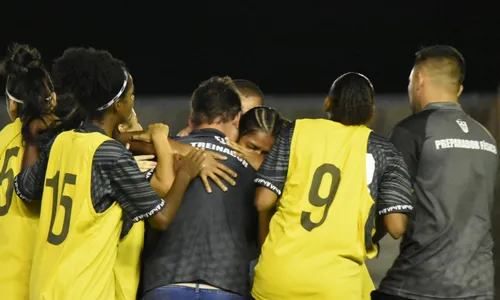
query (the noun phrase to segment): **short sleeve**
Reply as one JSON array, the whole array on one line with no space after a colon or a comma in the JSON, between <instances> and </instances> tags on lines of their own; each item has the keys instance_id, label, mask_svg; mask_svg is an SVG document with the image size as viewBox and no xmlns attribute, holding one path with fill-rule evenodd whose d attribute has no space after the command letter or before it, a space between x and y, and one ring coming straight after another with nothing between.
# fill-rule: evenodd
<instances>
[{"instance_id":1,"label":"short sleeve","mask_svg":"<svg viewBox=\"0 0 500 300\"><path fill-rule=\"evenodd\" d=\"M144 173L145 175L146 180L149 182L151 182L151 181L156 169L156 167L154 167Z\"/></svg>"},{"instance_id":2,"label":"short sleeve","mask_svg":"<svg viewBox=\"0 0 500 300\"><path fill-rule=\"evenodd\" d=\"M131 153L127 151L123 151L112 167L108 169L112 192L112 196L118 203L124 211L127 216L132 219L133 222L137 222L143 219L148 218L154 215L162 209L165 203L154 191L143 173L139 169Z\"/></svg>"},{"instance_id":3,"label":"short sleeve","mask_svg":"<svg viewBox=\"0 0 500 300\"><path fill-rule=\"evenodd\" d=\"M267 188L275 193L279 196L281 196L285 183L288 171L289 162L291 145L292 138L295 126L295 122L293 122L284 129L278 137L272 149L266 157L257 174L255 181L257 185Z\"/></svg>"},{"instance_id":4,"label":"short sleeve","mask_svg":"<svg viewBox=\"0 0 500 300\"><path fill-rule=\"evenodd\" d=\"M49 141L47 145L40 150L38 160L32 165L22 170L14 179L14 189L19 198L26 202L37 201L41 200L45 182L45 176L48 164L51 149L56 137L54 137Z\"/></svg>"},{"instance_id":5,"label":"short sleeve","mask_svg":"<svg viewBox=\"0 0 500 300\"><path fill-rule=\"evenodd\" d=\"M398 213L411 214L414 207L412 191L409 172L401 155L394 146L389 145L389 148L385 151L386 155L387 163L380 182L378 192L377 207L378 215L382 216L392 213Z\"/></svg>"}]
</instances>

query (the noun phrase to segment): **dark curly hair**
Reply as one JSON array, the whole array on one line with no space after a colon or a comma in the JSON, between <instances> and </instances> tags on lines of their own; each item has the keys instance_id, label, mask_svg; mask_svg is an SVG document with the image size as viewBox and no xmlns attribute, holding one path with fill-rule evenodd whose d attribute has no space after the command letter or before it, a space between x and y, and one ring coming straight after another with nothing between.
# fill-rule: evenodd
<instances>
[{"instance_id":1,"label":"dark curly hair","mask_svg":"<svg viewBox=\"0 0 500 300\"><path fill-rule=\"evenodd\" d=\"M45 69L41 60L41 56L38 50L28 45L14 43L8 50L8 54L2 64L1 73L6 79L6 88L5 92L7 98L17 103L18 107L18 116L22 122L22 135L25 142L32 143L36 142L35 136L31 133L30 126L31 121L35 119L43 119L44 116L50 114L52 106L52 95L54 88L49 72Z\"/></svg>"},{"instance_id":2,"label":"dark curly hair","mask_svg":"<svg viewBox=\"0 0 500 300\"><path fill-rule=\"evenodd\" d=\"M328 96L330 101L330 105L327 110L327 113L330 120L346 125L365 125L369 123L373 116L374 110L374 91L373 86L368 78L360 73L351 72L340 76L333 83Z\"/></svg>"},{"instance_id":3,"label":"dark curly hair","mask_svg":"<svg viewBox=\"0 0 500 300\"><path fill-rule=\"evenodd\" d=\"M73 96L85 112L88 118L93 120L102 118L107 110L105 106L121 92L122 92L119 98L123 98L132 86L128 72L123 62L113 57L108 51L91 48L69 48L64 52L62 56L55 60L52 69L53 78L58 94L64 95L69 94Z\"/></svg>"},{"instance_id":4,"label":"dark curly hair","mask_svg":"<svg viewBox=\"0 0 500 300\"><path fill-rule=\"evenodd\" d=\"M290 124L290 121L282 117L275 109L261 106L253 108L248 111L241 117L239 125L239 137L258 131L264 132L274 137L278 136L285 127Z\"/></svg>"}]
</instances>

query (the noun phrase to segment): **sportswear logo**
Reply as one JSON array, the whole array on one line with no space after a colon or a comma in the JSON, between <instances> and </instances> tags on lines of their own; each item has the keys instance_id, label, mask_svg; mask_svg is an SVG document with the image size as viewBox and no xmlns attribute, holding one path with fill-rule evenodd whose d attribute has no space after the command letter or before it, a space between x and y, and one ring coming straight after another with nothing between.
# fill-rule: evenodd
<instances>
[{"instance_id":1,"label":"sportswear logo","mask_svg":"<svg viewBox=\"0 0 500 300\"><path fill-rule=\"evenodd\" d=\"M468 126L466 122L460 119L457 119L456 122L462 130L464 133L468 133L469 131L469 130Z\"/></svg>"}]
</instances>

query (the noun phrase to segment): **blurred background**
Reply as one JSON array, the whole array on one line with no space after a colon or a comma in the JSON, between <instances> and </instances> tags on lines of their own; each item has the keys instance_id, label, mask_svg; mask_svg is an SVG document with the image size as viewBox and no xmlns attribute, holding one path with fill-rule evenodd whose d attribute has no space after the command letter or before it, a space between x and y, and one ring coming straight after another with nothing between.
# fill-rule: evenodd
<instances>
[{"instance_id":1,"label":"blurred background","mask_svg":"<svg viewBox=\"0 0 500 300\"><path fill-rule=\"evenodd\" d=\"M39 48L47 66L69 46L89 46L108 50L126 63L134 77L136 88L136 111L143 126L155 122L166 122L175 133L186 125L189 111L189 96L201 81L215 75L224 75L251 80L259 85L266 95L265 105L274 107L288 118L322 117L322 102L333 80L345 72L354 71L362 73L370 78L376 90L377 117L372 128L384 135L388 135L393 125L410 114L406 89L415 52L421 47L436 44L449 44L460 50L466 58L467 71L461 103L467 111L490 130L497 140L500 136L498 87L500 74L500 20L493 3L469 2L464 6L450 1L419 2L391 1L336 1L293 2L275 1L183 1L74 1L11 1L2 3L2 25L0 29L0 55L10 42L28 43ZM378 283L398 253L398 242L385 238L380 256L368 264L374 281ZM497 204L494 214L494 237L500 235L500 208ZM0 108L0 129L9 122L4 103ZM500 260L496 271L500 274Z\"/></svg>"}]
</instances>

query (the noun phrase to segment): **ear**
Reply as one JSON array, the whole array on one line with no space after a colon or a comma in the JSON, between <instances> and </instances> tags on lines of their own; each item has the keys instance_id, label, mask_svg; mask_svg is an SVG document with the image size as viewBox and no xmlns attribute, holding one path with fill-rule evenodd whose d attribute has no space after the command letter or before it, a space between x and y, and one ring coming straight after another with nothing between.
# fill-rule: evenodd
<instances>
[{"instance_id":1,"label":"ear","mask_svg":"<svg viewBox=\"0 0 500 300\"><path fill-rule=\"evenodd\" d=\"M422 86L424 86L425 82L423 74L419 71L417 71L415 75L416 77L417 86L416 87L417 90L421 89Z\"/></svg>"},{"instance_id":2,"label":"ear","mask_svg":"<svg viewBox=\"0 0 500 300\"><path fill-rule=\"evenodd\" d=\"M464 88L463 85L460 85L459 88L457 95L457 97L459 97L463 91Z\"/></svg>"},{"instance_id":3,"label":"ear","mask_svg":"<svg viewBox=\"0 0 500 300\"><path fill-rule=\"evenodd\" d=\"M239 124L242 113L243 112L238 112L238 113L235 117L232 122L233 122L233 124L237 129L239 128Z\"/></svg>"},{"instance_id":4,"label":"ear","mask_svg":"<svg viewBox=\"0 0 500 300\"><path fill-rule=\"evenodd\" d=\"M331 96L327 96L324 101L324 112L327 112L331 110L333 104L333 100Z\"/></svg>"},{"instance_id":5,"label":"ear","mask_svg":"<svg viewBox=\"0 0 500 300\"><path fill-rule=\"evenodd\" d=\"M51 95L51 106L52 108L56 107L57 103L57 97L55 92L52 92Z\"/></svg>"},{"instance_id":6,"label":"ear","mask_svg":"<svg viewBox=\"0 0 500 300\"><path fill-rule=\"evenodd\" d=\"M121 134L122 133L126 132L125 126L123 124L119 124L118 126L118 130Z\"/></svg>"}]
</instances>

